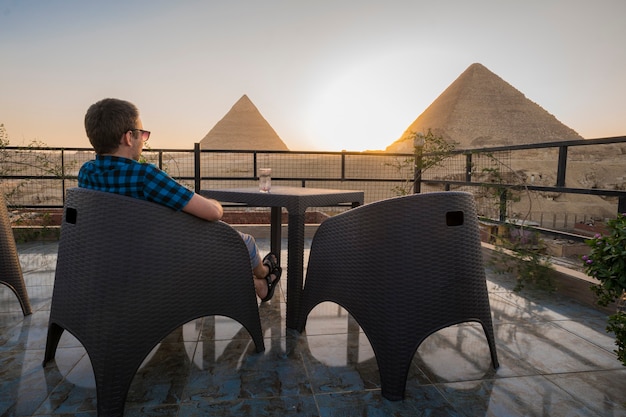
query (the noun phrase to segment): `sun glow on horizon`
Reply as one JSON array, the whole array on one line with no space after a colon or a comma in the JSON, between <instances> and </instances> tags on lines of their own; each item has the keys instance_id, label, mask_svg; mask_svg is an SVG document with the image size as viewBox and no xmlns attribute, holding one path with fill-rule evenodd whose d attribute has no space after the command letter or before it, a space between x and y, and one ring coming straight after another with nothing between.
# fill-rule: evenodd
<instances>
[{"instance_id":1,"label":"sun glow on horizon","mask_svg":"<svg viewBox=\"0 0 626 417\"><path fill-rule=\"evenodd\" d=\"M318 92L309 106L307 129L315 146L335 151L340 150L358 151L369 150L383 150L396 139L401 132L403 123L408 122L398 117L397 108L389 103L393 100L394 92L390 90L389 80L384 74L383 68L389 64L369 62L359 62L335 74Z\"/></svg>"},{"instance_id":2,"label":"sun glow on horizon","mask_svg":"<svg viewBox=\"0 0 626 417\"><path fill-rule=\"evenodd\" d=\"M430 48L421 48L419 55L415 53L416 45L390 49L382 47L374 50L369 50L367 54L352 60L344 59L344 64L326 71L325 83L320 85L310 101L306 123L307 141L318 149L335 151L344 150L352 151L383 150L399 138L405 130L447 86L448 81L442 81L443 77L431 67L424 66L420 62L438 59L442 61L441 52ZM405 80L404 84L399 85L397 80Z\"/></svg>"}]
</instances>

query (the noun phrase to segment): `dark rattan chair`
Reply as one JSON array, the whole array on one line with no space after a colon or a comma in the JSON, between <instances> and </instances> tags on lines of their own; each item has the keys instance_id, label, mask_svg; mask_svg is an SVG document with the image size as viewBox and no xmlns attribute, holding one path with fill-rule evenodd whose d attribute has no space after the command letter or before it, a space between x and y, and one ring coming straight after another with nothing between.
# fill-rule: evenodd
<instances>
[{"instance_id":1,"label":"dark rattan chair","mask_svg":"<svg viewBox=\"0 0 626 417\"><path fill-rule=\"evenodd\" d=\"M32 310L25 284L14 238L4 196L0 195L0 283L9 287L16 295L20 303L22 311L25 316L31 314Z\"/></svg>"},{"instance_id":2,"label":"dark rattan chair","mask_svg":"<svg viewBox=\"0 0 626 417\"><path fill-rule=\"evenodd\" d=\"M75 336L86 349L92 364L96 382L98 416L122 416L129 387L136 372L144 359L163 338L186 322L203 316L222 315L238 320L250 333L258 352L265 350L248 252L239 234L224 222L208 222L182 212L177 212L160 205L124 196L84 189L68 189L63 218L45 354L44 365L54 357L62 333L65 329Z\"/></svg>"},{"instance_id":3,"label":"dark rattan chair","mask_svg":"<svg viewBox=\"0 0 626 417\"><path fill-rule=\"evenodd\" d=\"M493 366L497 368L498 364L476 212L472 195L464 192L438 192L394 198L365 205L333 217L321 224L312 242L298 326L300 333L305 329L307 316L317 304L328 300L341 305L355 318L367 336L374 350L379 368L382 395L389 400L403 399L409 366L420 344L431 334L443 328L463 322L474 321L481 323L486 334Z\"/></svg>"}]
</instances>

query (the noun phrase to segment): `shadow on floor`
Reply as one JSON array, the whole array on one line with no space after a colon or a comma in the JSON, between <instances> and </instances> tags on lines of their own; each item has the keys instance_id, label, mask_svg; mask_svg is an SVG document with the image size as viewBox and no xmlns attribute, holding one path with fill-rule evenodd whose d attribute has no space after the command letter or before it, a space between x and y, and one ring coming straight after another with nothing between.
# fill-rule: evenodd
<instances>
[{"instance_id":1,"label":"shadow on floor","mask_svg":"<svg viewBox=\"0 0 626 417\"><path fill-rule=\"evenodd\" d=\"M285 298L282 290L272 302L259 306L267 351L257 354L249 334L236 322L224 317L206 317L187 323L168 336L148 356L134 378L126 403L125 416L473 416L626 416L626 369L616 360L613 336L604 331L606 314L570 299L531 291L513 293L513 279L487 272L500 369L493 371L485 335L479 324L462 324L443 329L427 338L418 349L408 376L405 401L391 402L381 397L377 364L369 342L355 321L336 304L324 303L315 308L309 317L306 332L302 334L285 329ZM0 416L96 416L95 382L89 359L79 342L66 331L63 335L54 361L45 368L41 365L45 344L56 257L56 242L20 245L19 249L33 314L24 318L14 294L7 288L0 287ZM270 243L260 239L261 250L267 251Z\"/></svg>"}]
</instances>

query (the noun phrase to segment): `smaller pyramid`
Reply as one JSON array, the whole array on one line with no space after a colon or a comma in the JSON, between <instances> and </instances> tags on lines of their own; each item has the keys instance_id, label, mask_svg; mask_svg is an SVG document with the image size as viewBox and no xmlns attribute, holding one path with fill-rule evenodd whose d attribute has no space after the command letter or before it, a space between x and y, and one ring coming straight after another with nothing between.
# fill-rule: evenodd
<instances>
[{"instance_id":1,"label":"smaller pyramid","mask_svg":"<svg viewBox=\"0 0 626 417\"><path fill-rule=\"evenodd\" d=\"M402 137L386 148L387 152L413 152L413 144L401 139L410 132L425 133L430 129L435 135L440 136L449 143L454 143L457 149L468 149L495 146L500 146L583 139L579 134L559 121L540 106L527 98L521 92L479 63L473 63L406 129Z\"/></svg>"},{"instance_id":2,"label":"smaller pyramid","mask_svg":"<svg viewBox=\"0 0 626 417\"><path fill-rule=\"evenodd\" d=\"M205 149L234 150L289 150L286 145L248 97L244 94L232 107L226 114L206 135L200 142L200 148Z\"/></svg>"}]
</instances>

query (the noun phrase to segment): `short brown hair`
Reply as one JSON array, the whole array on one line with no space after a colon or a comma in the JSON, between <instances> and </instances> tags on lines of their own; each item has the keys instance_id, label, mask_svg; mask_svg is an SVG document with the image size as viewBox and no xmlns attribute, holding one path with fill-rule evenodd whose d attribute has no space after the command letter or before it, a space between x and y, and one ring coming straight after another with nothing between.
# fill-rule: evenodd
<instances>
[{"instance_id":1,"label":"short brown hair","mask_svg":"<svg viewBox=\"0 0 626 417\"><path fill-rule=\"evenodd\" d=\"M139 115L139 111L135 105L127 101L111 98L107 98L97 102L89 107L84 120L86 132L90 142L97 154L102 154L111 153L118 149L121 136L127 131L135 128Z\"/></svg>"}]
</instances>

